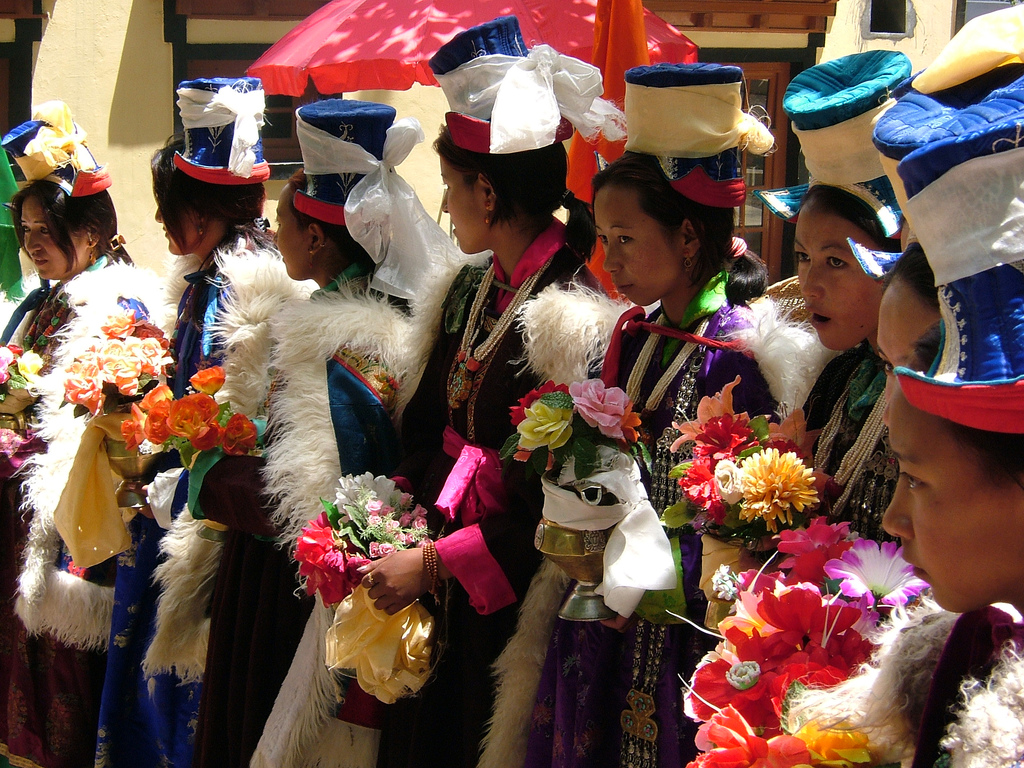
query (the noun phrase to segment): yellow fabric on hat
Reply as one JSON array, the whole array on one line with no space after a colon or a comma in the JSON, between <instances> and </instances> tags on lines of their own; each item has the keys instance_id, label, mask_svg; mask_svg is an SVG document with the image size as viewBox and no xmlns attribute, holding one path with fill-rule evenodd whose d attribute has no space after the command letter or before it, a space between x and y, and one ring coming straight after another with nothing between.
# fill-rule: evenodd
<instances>
[{"instance_id":1,"label":"yellow fabric on hat","mask_svg":"<svg viewBox=\"0 0 1024 768\"><path fill-rule=\"evenodd\" d=\"M130 544L130 538L117 505L113 478L104 443L106 437L121 441L121 426L126 414L106 414L90 419L82 438L68 480L54 514L54 523L76 565L85 568L98 564L126 550Z\"/></svg>"},{"instance_id":2,"label":"yellow fabric on hat","mask_svg":"<svg viewBox=\"0 0 1024 768\"><path fill-rule=\"evenodd\" d=\"M741 147L757 154L766 154L774 145L774 138L767 127L742 110L740 85L733 83L658 88L627 83L625 101L628 129L626 150L658 156L689 158L709 157L735 147Z\"/></svg>"},{"instance_id":3,"label":"yellow fabric on hat","mask_svg":"<svg viewBox=\"0 0 1024 768\"><path fill-rule=\"evenodd\" d=\"M895 100L889 99L886 103L853 118L821 129L802 131L794 127L794 132L799 140L809 174L820 183L831 185L843 185L867 182L883 175L884 171L877 151L872 142L872 135L875 124L884 112L896 104Z\"/></svg>"},{"instance_id":4,"label":"yellow fabric on hat","mask_svg":"<svg viewBox=\"0 0 1024 768\"><path fill-rule=\"evenodd\" d=\"M1024 62L1024 7L1014 6L1006 9L985 14L968 22L941 51L935 61L913 80L913 87L921 93L929 94L961 84L1001 66Z\"/></svg>"},{"instance_id":5,"label":"yellow fabric on hat","mask_svg":"<svg viewBox=\"0 0 1024 768\"><path fill-rule=\"evenodd\" d=\"M326 664L331 669L355 668L358 683L363 690L387 704L418 691L430 676L430 662L433 640L434 619L418 601L392 615L377 609L366 588L359 585L337 608L334 622L326 637Z\"/></svg>"},{"instance_id":6,"label":"yellow fabric on hat","mask_svg":"<svg viewBox=\"0 0 1024 768\"><path fill-rule=\"evenodd\" d=\"M32 181L48 177L56 169L69 163L79 170L94 170L96 166L91 154L85 147L86 133L75 125L69 107L63 101L53 100L37 106L33 113L33 119L48 124L40 127L35 137L26 145L24 156L15 158L27 180Z\"/></svg>"}]
</instances>

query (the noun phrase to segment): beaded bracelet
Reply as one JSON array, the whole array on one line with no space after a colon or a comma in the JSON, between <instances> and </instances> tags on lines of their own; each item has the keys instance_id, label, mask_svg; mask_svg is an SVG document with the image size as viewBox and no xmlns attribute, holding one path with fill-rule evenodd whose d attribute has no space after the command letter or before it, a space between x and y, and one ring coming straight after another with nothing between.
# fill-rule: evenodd
<instances>
[{"instance_id":1,"label":"beaded bracelet","mask_svg":"<svg viewBox=\"0 0 1024 768\"><path fill-rule=\"evenodd\" d=\"M427 539L422 547L424 564L430 579L430 583L429 592L436 597L438 588L440 584L438 565L438 558L434 544L431 540Z\"/></svg>"}]
</instances>

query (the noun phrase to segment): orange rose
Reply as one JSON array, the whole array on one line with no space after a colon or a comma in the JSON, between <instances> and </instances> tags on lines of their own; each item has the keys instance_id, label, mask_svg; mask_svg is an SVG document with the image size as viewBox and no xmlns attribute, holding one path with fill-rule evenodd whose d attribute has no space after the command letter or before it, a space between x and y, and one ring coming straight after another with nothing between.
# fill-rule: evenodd
<instances>
[{"instance_id":1,"label":"orange rose","mask_svg":"<svg viewBox=\"0 0 1024 768\"><path fill-rule=\"evenodd\" d=\"M220 445L223 436L224 430L219 424L211 423L206 430L195 434L189 438L190 444L197 450L202 451L212 449Z\"/></svg>"},{"instance_id":2,"label":"orange rose","mask_svg":"<svg viewBox=\"0 0 1024 768\"><path fill-rule=\"evenodd\" d=\"M131 335L136 325L136 319L134 310L125 309L121 309L108 317L107 321L100 328L108 338L115 339L124 339Z\"/></svg>"},{"instance_id":3,"label":"orange rose","mask_svg":"<svg viewBox=\"0 0 1024 768\"><path fill-rule=\"evenodd\" d=\"M223 442L224 451L229 455L245 455L256 447L257 433L255 424L243 414L236 413L231 416L224 429Z\"/></svg>"},{"instance_id":4,"label":"orange rose","mask_svg":"<svg viewBox=\"0 0 1024 768\"><path fill-rule=\"evenodd\" d=\"M170 438L171 434L168 424L168 420L171 400L160 400L153 405L151 409L147 412L144 427L146 439L155 444L159 445L164 443Z\"/></svg>"},{"instance_id":5,"label":"orange rose","mask_svg":"<svg viewBox=\"0 0 1024 768\"><path fill-rule=\"evenodd\" d=\"M89 362L75 361L66 369L67 377L65 381L65 399L70 403L84 406L94 415L98 414L102 408L105 398L102 389L103 383L100 371L96 365Z\"/></svg>"},{"instance_id":6,"label":"orange rose","mask_svg":"<svg viewBox=\"0 0 1024 768\"><path fill-rule=\"evenodd\" d=\"M195 438L200 438L213 427L221 428L216 423L216 419L219 413L219 407L212 397L206 394L196 393L171 402L167 423L171 434L188 439L194 443Z\"/></svg>"},{"instance_id":7,"label":"orange rose","mask_svg":"<svg viewBox=\"0 0 1024 768\"><path fill-rule=\"evenodd\" d=\"M152 338L133 339L136 343L132 348L133 353L141 360L143 373L156 377L162 374L166 366L174 362L159 339Z\"/></svg>"},{"instance_id":8,"label":"orange rose","mask_svg":"<svg viewBox=\"0 0 1024 768\"><path fill-rule=\"evenodd\" d=\"M224 369L219 366L214 366L209 368L199 371L190 378L191 385L197 390L208 395L212 395L219 391L223 385L225 380L225 376Z\"/></svg>"},{"instance_id":9,"label":"orange rose","mask_svg":"<svg viewBox=\"0 0 1024 768\"><path fill-rule=\"evenodd\" d=\"M146 414L134 404L132 406L132 418L124 420L121 425L121 432L126 444L126 449L131 450L137 448L146 437L145 429L146 419Z\"/></svg>"},{"instance_id":10,"label":"orange rose","mask_svg":"<svg viewBox=\"0 0 1024 768\"><path fill-rule=\"evenodd\" d=\"M173 392L166 384L160 384L146 394L139 405L143 411L149 412L159 403L173 401Z\"/></svg>"}]
</instances>

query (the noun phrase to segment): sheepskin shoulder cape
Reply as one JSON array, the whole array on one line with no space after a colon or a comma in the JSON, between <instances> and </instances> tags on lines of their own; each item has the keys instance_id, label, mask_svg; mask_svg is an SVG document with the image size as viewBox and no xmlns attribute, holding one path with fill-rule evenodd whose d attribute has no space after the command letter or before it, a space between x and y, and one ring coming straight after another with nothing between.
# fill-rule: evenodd
<instances>
[{"instance_id":1,"label":"sheepskin shoulder cape","mask_svg":"<svg viewBox=\"0 0 1024 768\"><path fill-rule=\"evenodd\" d=\"M169 313L165 304L162 280L152 272L118 263L78 275L64 286L73 314L61 333L52 368L39 384L38 431L48 449L30 459L24 484L24 513L31 516L30 530L19 581L16 609L30 634L48 633L69 645L88 650L103 650L107 647L113 603L113 588L89 582L57 567L62 545L52 517L65 486L85 428L86 417L75 417L73 407L60 407L64 397L63 369L102 335L101 327L118 305L118 299L137 299L149 310L151 322L166 328ZM19 341L27 325L24 321L13 339Z\"/></svg>"},{"instance_id":2,"label":"sheepskin shoulder cape","mask_svg":"<svg viewBox=\"0 0 1024 768\"><path fill-rule=\"evenodd\" d=\"M271 380L271 348L270 320L288 301L305 297L309 286L290 280L277 249L249 250L240 239L233 246L219 250L216 256L219 272L227 286L213 329L216 344L223 352L225 383L217 395L218 400L230 402L235 409L251 417L262 415ZM164 559L153 574L161 589L157 610L156 631L142 664L147 675L174 671L184 682L201 681L205 667L209 630L208 610L223 545L197 535L204 523L193 518L186 508L178 514L160 544ZM181 259L177 264L179 275L171 284L184 290L182 275L196 269L195 259Z\"/></svg>"},{"instance_id":3,"label":"sheepskin shoulder cape","mask_svg":"<svg viewBox=\"0 0 1024 768\"><path fill-rule=\"evenodd\" d=\"M270 405L273 439L266 450L263 474L267 492L274 502L273 521L287 547L292 548L304 525L322 512L320 498L332 498L341 472L335 433L329 415L327 361L339 351L353 352L383 366L397 387L395 410L411 396L407 382L417 346L411 317L378 294L345 284L337 293L319 294L307 301L290 303L272 322L275 345L273 365L279 374ZM250 765L280 768L319 766L326 768L372 768L376 763L379 731L337 720L338 682L324 663L326 634L333 622L333 611L318 600Z\"/></svg>"},{"instance_id":4,"label":"sheepskin shoulder cape","mask_svg":"<svg viewBox=\"0 0 1024 768\"><path fill-rule=\"evenodd\" d=\"M807 691L794 701L790 710L796 718L816 720L823 727L853 728L866 734L877 749L878 764L900 763L906 768L912 764L921 722L936 666L959 615L941 610L934 602L926 601L908 612L899 612L876 639L879 645L872 659L858 673L839 686L825 691ZM1010 645L1003 648L987 680L966 679L961 683L959 699L949 704L955 716L940 744L949 754L949 768L1007 768L1024 758L1024 661Z\"/></svg>"}]
</instances>

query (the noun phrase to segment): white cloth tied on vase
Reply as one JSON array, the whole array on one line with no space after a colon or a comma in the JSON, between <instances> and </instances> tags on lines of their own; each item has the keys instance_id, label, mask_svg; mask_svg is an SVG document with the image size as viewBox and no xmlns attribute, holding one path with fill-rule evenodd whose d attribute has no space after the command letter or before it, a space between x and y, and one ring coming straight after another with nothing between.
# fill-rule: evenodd
<instances>
[{"instance_id":1,"label":"white cloth tied on vase","mask_svg":"<svg viewBox=\"0 0 1024 768\"><path fill-rule=\"evenodd\" d=\"M505 154L530 150L554 143L559 124L564 116L586 139L595 139L600 132L610 141L625 139L625 118L612 103L601 98L603 82L600 70L592 65L559 53L548 45L537 45L524 57L489 55L478 57L437 78L453 111L490 121L490 153Z\"/></svg>"},{"instance_id":2,"label":"white cloth tied on vase","mask_svg":"<svg viewBox=\"0 0 1024 768\"><path fill-rule=\"evenodd\" d=\"M424 140L424 134L416 118L404 118L397 121L387 130L381 162L355 142L347 141L312 126L298 117L297 132L302 138L304 169L310 175L356 174L365 176L350 189L345 205L345 225L355 241L365 249L376 265L371 282L373 288L400 298L412 299L438 264L453 258L454 244L426 212L412 187L396 172L395 167L405 160L415 146Z\"/></svg>"},{"instance_id":3,"label":"white cloth tied on vase","mask_svg":"<svg viewBox=\"0 0 1024 768\"><path fill-rule=\"evenodd\" d=\"M233 136L228 168L236 176L247 178L251 176L256 160L254 148L260 141L260 129L264 123L265 94L262 88L243 93L229 86L225 86L215 93L200 89L178 89L178 105L183 123L194 128L212 128L234 124Z\"/></svg>"},{"instance_id":4,"label":"white cloth tied on vase","mask_svg":"<svg viewBox=\"0 0 1024 768\"><path fill-rule=\"evenodd\" d=\"M545 520L573 530L603 530L613 527L605 547L603 580L595 591L603 596L605 604L620 615L631 615L647 590L669 590L676 586L677 576L670 543L660 522L659 517L649 500L635 461L631 456L603 446L599 450L599 470L583 479L587 484L599 485L604 492L613 494L619 501L613 505L593 505L581 498L577 492L566 486L580 482L575 476L573 459L566 463L558 479L559 486L544 478L542 484L545 497L543 512Z\"/></svg>"}]
</instances>

